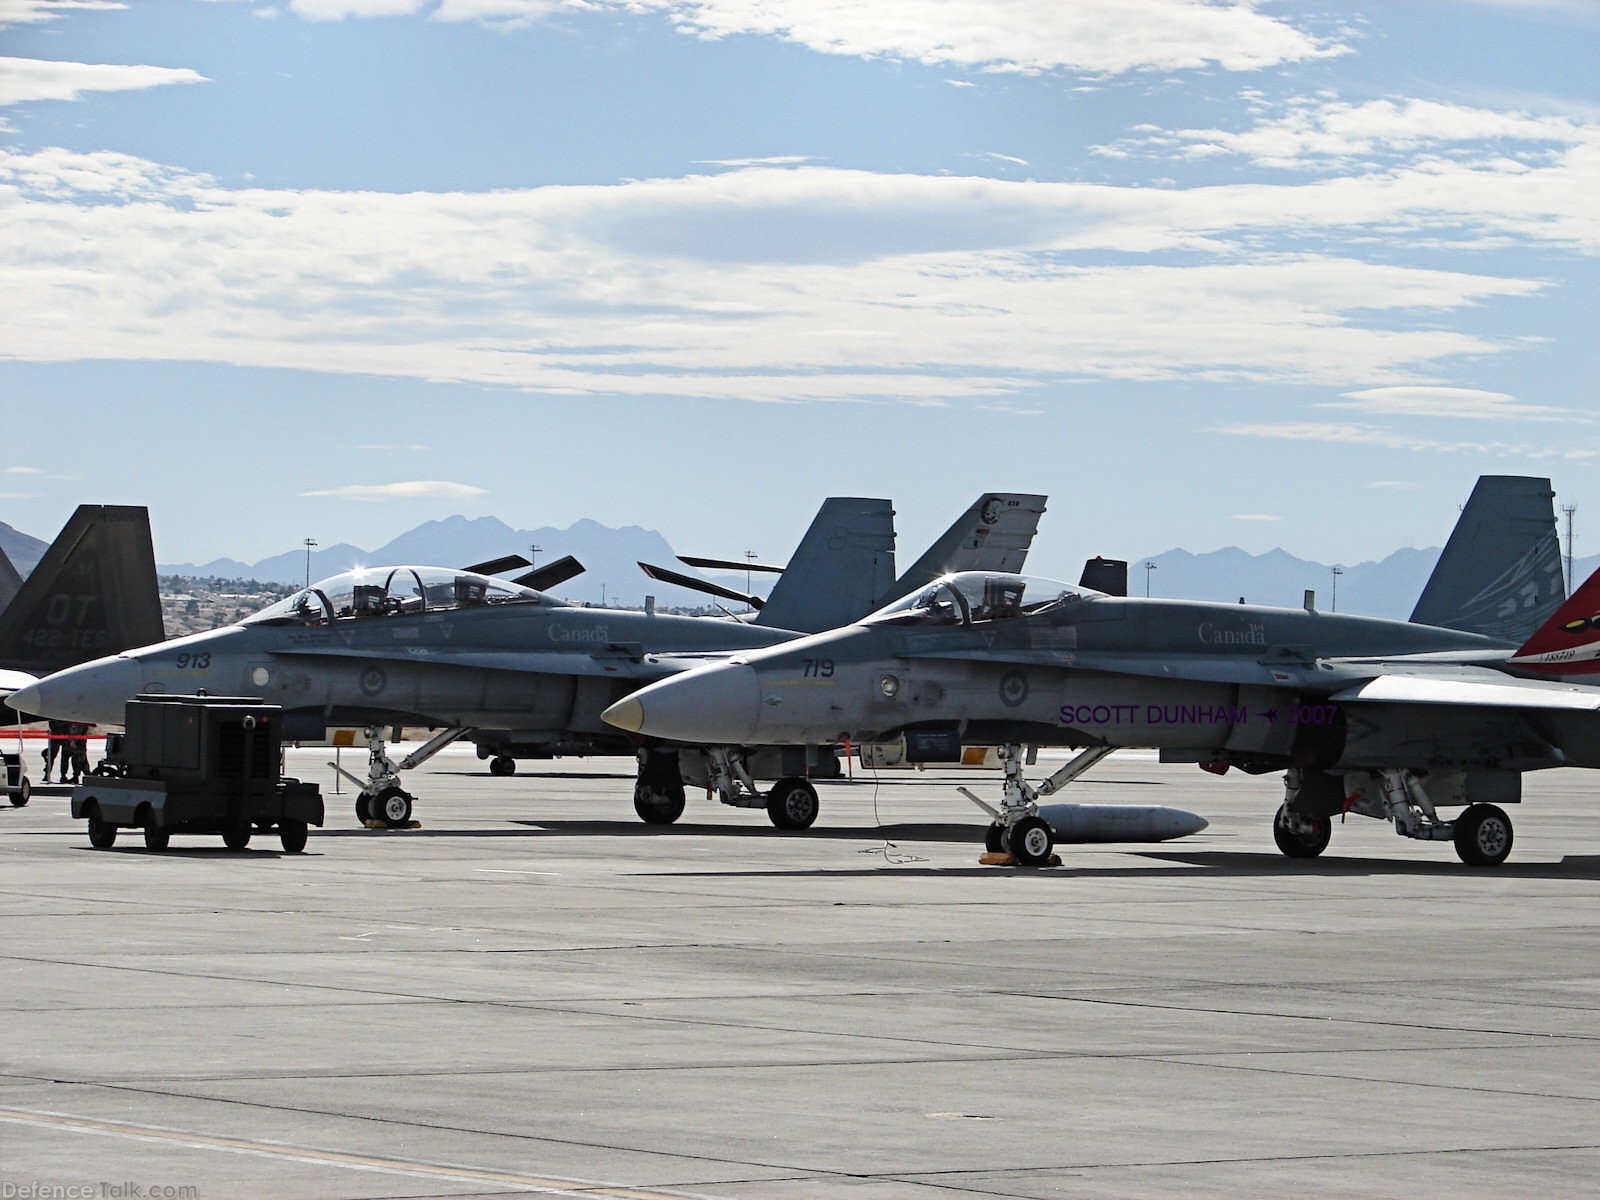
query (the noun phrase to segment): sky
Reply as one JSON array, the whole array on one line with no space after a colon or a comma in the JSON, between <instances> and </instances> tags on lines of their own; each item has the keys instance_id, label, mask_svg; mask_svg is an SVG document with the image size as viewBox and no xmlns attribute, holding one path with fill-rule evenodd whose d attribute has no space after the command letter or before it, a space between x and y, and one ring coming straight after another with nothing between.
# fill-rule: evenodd
<instances>
[{"instance_id":1,"label":"sky","mask_svg":"<svg viewBox=\"0 0 1600 1200\"><path fill-rule=\"evenodd\" d=\"M906 562L984 489L1049 494L1031 568L1074 578L1081 557L1237 547L1353 563L1443 541L1478 473L1548 475L1574 516L1579 556L1600 544L1600 0L876 0L0 0L0 520L49 539L79 502L149 505L159 561L256 560L313 539L374 547L430 518L495 515L518 529L594 520L659 529L680 550L782 560L828 494L893 498Z\"/></svg>"}]
</instances>

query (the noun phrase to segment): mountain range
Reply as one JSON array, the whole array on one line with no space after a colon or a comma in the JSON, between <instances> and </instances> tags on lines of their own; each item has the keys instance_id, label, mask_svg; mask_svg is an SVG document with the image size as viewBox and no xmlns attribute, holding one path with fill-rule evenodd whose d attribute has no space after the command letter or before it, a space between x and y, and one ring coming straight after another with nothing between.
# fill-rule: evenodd
<instances>
[{"instance_id":1,"label":"mountain range","mask_svg":"<svg viewBox=\"0 0 1600 1200\"><path fill-rule=\"evenodd\" d=\"M636 567L641 559L745 591L746 577L743 572L702 573L677 562L674 550L660 533L637 526L612 528L586 518L564 529L517 530L497 518L453 516L423 524L370 551L346 543L311 549L308 574L313 581L364 564L468 565L517 552L545 565L569 553L582 561L587 571L554 590L567 600L638 607L648 593L664 606L703 607L709 599L697 593L648 580ZM1129 559L1129 594L1180 598L1300 606L1305 590L1315 590L1319 608L1402 619L1410 613L1440 552L1439 548L1397 550L1383 558L1351 565L1316 562L1276 549L1260 555L1229 547L1198 554L1180 548ZM158 567L161 574L299 584L307 578L308 563L305 549L295 549L251 563L223 557L202 563L164 563ZM44 552L46 543L0 522L0 546L24 575ZM1030 570L1049 577L1076 580L1080 565L1034 552ZM1600 554L1575 560L1575 574L1581 581L1600 566ZM757 574L750 578L751 590L764 594L774 577Z\"/></svg>"}]
</instances>

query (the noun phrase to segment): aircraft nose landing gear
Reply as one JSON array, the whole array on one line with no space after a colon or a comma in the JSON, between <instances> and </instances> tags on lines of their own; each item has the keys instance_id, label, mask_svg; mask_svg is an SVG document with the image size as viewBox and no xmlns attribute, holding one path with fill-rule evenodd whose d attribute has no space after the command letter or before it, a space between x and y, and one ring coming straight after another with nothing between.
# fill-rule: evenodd
<instances>
[{"instance_id":1,"label":"aircraft nose landing gear","mask_svg":"<svg viewBox=\"0 0 1600 1200\"><path fill-rule=\"evenodd\" d=\"M413 796L400 787L400 772L414 768L471 731L465 727L442 730L400 762L394 763L385 753L385 741L381 729L369 726L365 731L369 749L368 773L365 779L343 768L335 762L328 762L329 766L360 789L354 806L358 820L369 828L403 829L417 827L412 820Z\"/></svg>"}]
</instances>

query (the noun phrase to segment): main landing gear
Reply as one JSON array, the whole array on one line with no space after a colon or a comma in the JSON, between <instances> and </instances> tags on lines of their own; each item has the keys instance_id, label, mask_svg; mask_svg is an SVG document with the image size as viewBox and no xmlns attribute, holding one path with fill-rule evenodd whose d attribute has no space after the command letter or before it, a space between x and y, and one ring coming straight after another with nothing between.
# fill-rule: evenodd
<instances>
[{"instance_id":1,"label":"main landing gear","mask_svg":"<svg viewBox=\"0 0 1600 1200\"><path fill-rule=\"evenodd\" d=\"M986 850L991 853L1008 853L1017 865L1029 868L1050 865L1053 859L1054 833L1049 824L1038 815L1037 799L1062 789L1115 750L1110 746L1091 747L1080 752L1035 788L1022 777L1026 757L1021 744L1008 744L997 748L1004 774L1001 806L997 810L963 786L957 789L994 819L985 836Z\"/></svg>"},{"instance_id":2,"label":"main landing gear","mask_svg":"<svg viewBox=\"0 0 1600 1200\"><path fill-rule=\"evenodd\" d=\"M1470 803L1453 822L1441 819L1420 778L1409 770L1391 769L1374 773L1377 796L1359 788L1345 800L1345 811L1393 822L1397 835L1418 840L1452 841L1460 860L1471 866L1494 866L1506 861L1514 842L1511 818L1497 804ZM1273 835L1278 848L1288 857L1311 858L1321 854L1330 842L1332 828L1331 817L1298 811L1292 807L1305 781L1301 772L1295 770L1286 775L1287 797L1274 818Z\"/></svg>"},{"instance_id":3,"label":"main landing gear","mask_svg":"<svg viewBox=\"0 0 1600 1200\"><path fill-rule=\"evenodd\" d=\"M369 828L379 825L393 829L410 828L414 797L400 786L400 772L414 768L471 731L466 727L442 730L398 763L393 762L385 753L385 739L380 728L371 726L365 730L369 751L368 773L364 779L334 762L327 764L360 789L355 806L356 818Z\"/></svg>"},{"instance_id":4,"label":"main landing gear","mask_svg":"<svg viewBox=\"0 0 1600 1200\"><path fill-rule=\"evenodd\" d=\"M781 778L765 793L761 792L745 765L742 752L738 748L718 747L705 750L708 785L715 789L720 802L735 807L765 809L769 819L776 828L791 831L809 828L817 819L820 809L818 794L809 780L796 776Z\"/></svg>"}]
</instances>

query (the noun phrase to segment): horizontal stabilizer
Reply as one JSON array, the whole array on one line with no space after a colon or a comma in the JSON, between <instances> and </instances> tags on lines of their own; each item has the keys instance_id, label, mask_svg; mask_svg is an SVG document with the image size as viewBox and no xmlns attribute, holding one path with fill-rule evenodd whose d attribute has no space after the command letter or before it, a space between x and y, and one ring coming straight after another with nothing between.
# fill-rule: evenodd
<instances>
[{"instance_id":1,"label":"horizontal stabilizer","mask_svg":"<svg viewBox=\"0 0 1600 1200\"><path fill-rule=\"evenodd\" d=\"M782 574L787 568L783 566L777 566L752 562L743 562L711 558L695 557L679 555L679 560L689 565L702 568L713 569L745 570L758 572Z\"/></svg>"},{"instance_id":2,"label":"horizontal stabilizer","mask_svg":"<svg viewBox=\"0 0 1600 1200\"><path fill-rule=\"evenodd\" d=\"M758 611L765 603L761 597L745 594L712 582L640 561L638 565L647 576L658 581L686 588L710 595L746 604Z\"/></svg>"},{"instance_id":3,"label":"horizontal stabilizer","mask_svg":"<svg viewBox=\"0 0 1600 1200\"><path fill-rule=\"evenodd\" d=\"M575 557L568 555L560 559L516 577L512 582L541 591L547 591L583 573L585 568Z\"/></svg>"},{"instance_id":4,"label":"horizontal stabilizer","mask_svg":"<svg viewBox=\"0 0 1600 1200\"><path fill-rule=\"evenodd\" d=\"M531 566L531 562L523 556L513 554L461 568L467 572L486 575L494 575L506 571L522 567Z\"/></svg>"}]
</instances>

